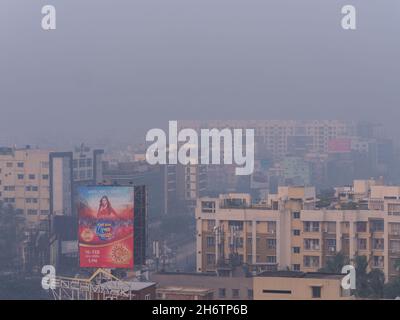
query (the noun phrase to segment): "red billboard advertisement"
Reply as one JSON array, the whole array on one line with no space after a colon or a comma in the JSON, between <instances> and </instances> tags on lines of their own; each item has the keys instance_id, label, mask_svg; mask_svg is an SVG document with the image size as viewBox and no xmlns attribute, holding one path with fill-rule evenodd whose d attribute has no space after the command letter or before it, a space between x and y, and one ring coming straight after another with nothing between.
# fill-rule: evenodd
<instances>
[{"instance_id":1,"label":"red billboard advertisement","mask_svg":"<svg viewBox=\"0 0 400 320\"><path fill-rule=\"evenodd\" d=\"M351 139L347 138L335 138L337 139L332 139L328 141L328 152L333 153L346 153L351 152Z\"/></svg>"},{"instance_id":2,"label":"red billboard advertisement","mask_svg":"<svg viewBox=\"0 0 400 320\"><path fill-rule=\"evenodd\" d=\"M111 268L127 268L132 269L134 264L134 187L95 186L93 187L82 187L78 188L78 222L79 224L78 231L80 267Z\"/></svg>"}]
</instances>

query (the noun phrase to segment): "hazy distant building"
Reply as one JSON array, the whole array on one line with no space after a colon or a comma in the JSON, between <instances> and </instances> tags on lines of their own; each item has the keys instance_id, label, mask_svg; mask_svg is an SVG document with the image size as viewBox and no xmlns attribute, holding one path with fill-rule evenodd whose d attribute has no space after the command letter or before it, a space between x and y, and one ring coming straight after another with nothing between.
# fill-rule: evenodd
<instances>
[{"instance_id":1,"label":"hazy distant building","mask_svg":"<svg viewBox=\"0 0 400 320\"><path fill-rule=\"evenodd\" d=\"M170 174L171 166L165 165L150 165L145 162L122 162L110 167L105 162L104 171L104 180L106 184L114 185L129 186L146 185L148 198L148 213L150 220L157 219L161 216L170 212L173 210L171 207L176 196L176 187L174 182L175 176Z\"/></svg>"},{"instance_id":2,"label":"hazy distant building","mask_svg":"<svg viewBox=\"0 0 400 320\"><path fill-rule=\"evenodd\" d=\"M193 121L187 120L178 122L179 129L188 128L192 128L196 130L218 128L216 129L231 128L255 129L256 143L263 145L266 151L270 152L274 157L281 157L288 154L301 155L310 152L315 152L324 153L328 151L328 145L330 140L340 137L348 137L357 135L357 123L353 121L327 120L225 120L202 121Z\"/></svg>"}]
</instances>

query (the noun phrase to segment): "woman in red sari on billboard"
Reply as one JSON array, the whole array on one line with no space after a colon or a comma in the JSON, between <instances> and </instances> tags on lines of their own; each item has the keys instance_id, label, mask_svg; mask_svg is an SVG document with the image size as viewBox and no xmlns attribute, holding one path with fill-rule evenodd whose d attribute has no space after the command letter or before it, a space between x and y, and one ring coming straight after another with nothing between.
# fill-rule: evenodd
<instances>
[{"instance_id":1,"label":"woman in red sari on billboard","mask_svg":"<svg viewBox=\"0 0 400 320\"><path fill-rule=\"evenodd\" d=\"M97 215L97 218L110 218L115 217L113 218L118 218L118 216L116 212L112 207L110 202L107 196L103 196L100 200L99 207Z\"/></svg>"}]
</instances>

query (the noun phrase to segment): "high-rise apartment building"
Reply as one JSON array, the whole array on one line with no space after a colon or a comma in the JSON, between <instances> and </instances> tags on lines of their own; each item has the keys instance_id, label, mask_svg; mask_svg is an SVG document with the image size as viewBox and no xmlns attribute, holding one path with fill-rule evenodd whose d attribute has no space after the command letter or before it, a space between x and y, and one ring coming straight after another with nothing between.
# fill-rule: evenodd
<instances>
[{"instance_id":1,"label":"high-rise apartment building","mask_svg":"<svg viewBox=\"0 0 400 320\"><path fill-rule=\"evenodd\" d=\"M49 157L50 151L45 150L33 149L27 147L22 149L4 148L0 148L0 200L6 205L11 205L16 211L16 213L24 216L28 224L38 224L43 223L48 226L48 219L50 212L50 170Z\"/></svg>"},{"instance_id":2,"label":"high-rise apartment building","mask_svg":"<svg viewBox=\"0 0 400 320\"><path fill-rule=\"evenodd\" d=\"M197 272L213 271L236 265L245 264L253 271L289 269L295 271L314 272L325 266L327 261L340 252L351 260L358 255L366 256L369 264L369 268L378 268L384 272L387 279L398 275L396 264L400 259L400 187L372 186L367 207L363 209L347 210L329 208L317 210L314 206L316 200L313 188L295 187L279 188L278 194L270 197L264 203L252 204L250 196L245 194L222 195L218 198L199 198L196 210L197 232Z\"/></svg>"},{"instance_id":3,"label":"high-rise apartment building","mask_svg":"<svg viewBox=\"0 0 400 320\"><path fill-rule=\"evenodd\" d=\"M102 150L92 150L83 145L72 152L55 152L51 150L38 149L27 146L23 148L10 148L6 147L0 148L0 201L5 205L9 205L13 208L23 224L25 239L21 252L23 264L34 264L35 252L40 252L37 247L37 243L43 243L42 249L48 257L58 256L62 252L63 242L65 251L67 242L76 238L74 217L75 213L75 207L74 202L76 186L80 184L95 184L102 180L102 171L101 160ZM50 244L50 254L48 250Z\"/></svg>"},{"instance_id":4,"label":"high-rise apartment building","mask_svg":"<svg viewBox=\"0 0 400 320\"><path fill-rule=\"evenodd\" d=\"M267 151L276 157L280 157L289 154L295 154L307 152L314 152L323 153L328 152L329 141L341 137L349 137L357 135L358 123L351 121L329 120L309 120L305 121L295 120L226 120L204 121L178 121L179 130L186 128L191 128L196 130L217 128L216 129L230 128L255 129L256 143L263 145Z\"/></svg>"}]
</instances>

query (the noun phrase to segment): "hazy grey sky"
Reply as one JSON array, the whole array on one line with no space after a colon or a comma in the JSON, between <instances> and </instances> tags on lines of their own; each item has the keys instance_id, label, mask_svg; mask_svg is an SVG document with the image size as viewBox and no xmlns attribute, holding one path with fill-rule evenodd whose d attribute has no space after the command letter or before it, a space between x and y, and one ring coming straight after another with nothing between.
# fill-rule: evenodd
<instances>
[{"instance_id":1,"label":"hazy grey sky","mask_svg":"<svg viewBox=\"0 0 400 320\"><path fill-rule=\"evenodd\" d=\"M343 118L373 120L385 123L392 132L398 132L400 97L400 1L392 0L90 0L0 0L0 144L19 143L59 144L86 141L93 143L125 143L144 140L146 129L166 125L168 120L191 119L286 119ZM358 31L345 31L340 27L341 5L354 4L358 11ZM41 29L41 7L46 4L56 5L57 13L57 30L46 32Z\"/></svg>"}]
</instances>

